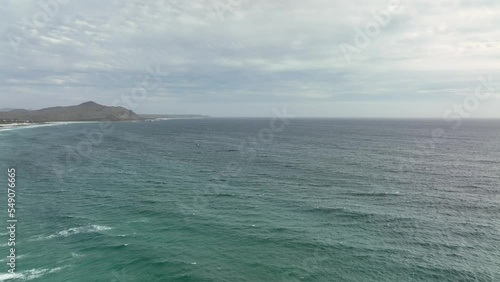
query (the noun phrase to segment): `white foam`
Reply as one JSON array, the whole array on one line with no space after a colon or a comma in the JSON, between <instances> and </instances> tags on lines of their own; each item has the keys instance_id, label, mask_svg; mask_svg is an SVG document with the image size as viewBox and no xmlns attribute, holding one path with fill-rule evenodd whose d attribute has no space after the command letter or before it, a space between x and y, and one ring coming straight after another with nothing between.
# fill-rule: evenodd
<instances>
[{"instance_id":1,"label":"white foam","mask_svg":"<svg viewBox=\"0 0 500 282\"><path fill-rule=\"evenodd\" d=\"M35 128L40 127L53 126L58 124L49 123L45 123L47 124L11 124L4 126L0 127L0 130L4 131L16 129L20 129Z\"/></svg>"},{"instance_id":2,"label":"white foam","mask_svg":"<svg viewBox=\"0 0 500 282\"><path fill-rule=\"evenodd\" d=\"M19 277L23 280L32 280L40 277L45 274L48 270L48 269L33 269L28 271L22 272L20 273L22 277Z\"/></svg>"},{"instance_id":3,"label":"white foam","mask_svg":"<svg viewBox=\"0 0 500 282\"><path fill-rule=\"evenodd\" d=\"M86 122L78 122L74 121L76 122L51 122L35 124L17 123L4 125L0 126L0 132L3 131L7 131L21 129L35 128L42 127L55 126L73 124L78 124L95 123L99 123L97 122L90 122L92 121Z\"/></svg>"},{"instance_id":4,"label":"white foam","mask_svg":"<svg viewBox=\"0 0 500 282\"><path fill-rule=\"evenodd\" d=\"M70 254L73 256L71 257L78 258L85 257L85 255L72 252L74 253Z\"/></svg>"},{"instance_id":5,"label":"white foam","mask_svg":"<svg viewBox=\"0 0 500 282\"><path fill-rule=\"evenodd\" d=\"M38 236L37 238L30 240L31 241L35 241L46 240L61 237L66 237L78 234L85 233L93 233L102 231L111 230L112 228L106 226L96 225L91 225L87 226L79 227L63 230L55 234L43 237Z\"/></svg>"},{"instance_id":6,"label":"white foam","mask_svg":"<svg viewBox=\"0 0 500 282\"><path fill-rule=\"evenodd\" d=\"M70 266L66 266L62 267L59 267L51 269L34 269L13 274L0 274L0 281L8 281L12 279L18 279L22 281L27 281L35 279L40 277L44 275L44 274L57 272L65 268L69 267Z\"/></svg>"},{"instance_id":7,"label":"white foam","mask_svg":"<svg viewBox=\"0 0 500 282\"><path fill-rule=\"evenodd\" d=\"M70 266L67 266L63 267L59 267L49 270L49 273L52 273L60 271L64 269L65 268L69 267Z\"/></svg>"},{"instance_id":8,"label":"white foam","mask_svg":"<svg viewBox=\"0 0 500 282\"><path fill-rule=\"evenodd\" d=\"M6 281L12 279L19 278L23 277L22 274L18 273L14 274L0 274L0 281Z\"/></svg>"}]
</instances>

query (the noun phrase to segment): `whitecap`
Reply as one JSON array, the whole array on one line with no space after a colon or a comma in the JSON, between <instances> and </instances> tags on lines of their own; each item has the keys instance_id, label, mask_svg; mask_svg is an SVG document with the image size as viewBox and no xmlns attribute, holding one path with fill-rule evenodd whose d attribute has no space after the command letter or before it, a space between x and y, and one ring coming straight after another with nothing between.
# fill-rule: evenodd
<instances>
[{"instance_id":1,"label":"whitecap","mask_svg":"<svg viewBox=\"0 0 500 282\"><path fill-rule=\"evenodd\" d=\"M69 267L70 266L65 266L63 267L59 267L51 269L35 269L24 271L19 273L11 274L0 274L0 281L9 281L12 279L18 279L24 281L32 280L40 277L44 275L44 274L57 272L65 268Z\"/></svg>"},{"instance_id":2,"label":"whitecap","mask_svg":"<svg viewBox=\"0 0 500 282\"><path fill-rule=\"evenodd\" d=\"M0 274L0 281L6 281L12 279L24 277L21 275L23 274L17 273L13 274Z\"/></svg>"},{"instance_id":3,"label":"whitecap","mask_svg":"<svg viewBox=\"0 0 500 282\"><path fill-rule=\"evenodd\" d=\"M102 231L111 230L112 228L106 226L96 225L88 225L90 226L85 226L73 228L66 229L59 232L58 233L43 237L44 236L39 236L34 239L29 240L31 241L35 241L46 240L61 237L67 237L78 234L85 233L96 233Z\"/></svg>"}]
</instances>

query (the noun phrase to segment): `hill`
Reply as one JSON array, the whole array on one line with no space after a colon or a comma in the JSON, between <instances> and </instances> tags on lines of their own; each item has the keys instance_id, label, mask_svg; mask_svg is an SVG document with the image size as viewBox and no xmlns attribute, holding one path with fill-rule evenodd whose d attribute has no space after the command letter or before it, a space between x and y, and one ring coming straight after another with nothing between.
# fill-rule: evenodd
<instances>
[{"instance_id":1,"label":"hill","mask_svg":"<svg viewBox=\"0 0 500 282\"><path fill-rule=\"evenodd\" d=\"M37 110L31 110L15 109L4 112L0 112L0 123L17 122L49 122L72 121L124 121L141 120L141 118L134 112L123 107L110 107L101 105L94 102L87 102L79 105L64 107L54 107Z\"/></svg>"}]
</instances>

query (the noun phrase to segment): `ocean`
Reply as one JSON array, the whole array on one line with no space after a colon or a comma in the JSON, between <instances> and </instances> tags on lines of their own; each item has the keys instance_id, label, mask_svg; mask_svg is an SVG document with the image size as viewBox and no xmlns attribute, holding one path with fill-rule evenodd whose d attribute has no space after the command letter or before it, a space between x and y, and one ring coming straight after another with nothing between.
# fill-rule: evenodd
<instances>
[{"instance_id":1,"label":"ocean","mask_svg":"<svg viewBox=\"0 0 500 282\"><path fill-rule=\"evenodd\" d=\"M62 124L50 126L0 130L0 204L5 227L0 233L0 281L255 281L500 281L500 120L464 120L462 124L436 120L318 119L293 119L274 123L264 118L212 118L208 119L183 119L149 122L127 122L104 125L97 123ZM16 274L8 275L7 170L10 166L16 168L16 256Z\"/></svg>"}]
</instances>

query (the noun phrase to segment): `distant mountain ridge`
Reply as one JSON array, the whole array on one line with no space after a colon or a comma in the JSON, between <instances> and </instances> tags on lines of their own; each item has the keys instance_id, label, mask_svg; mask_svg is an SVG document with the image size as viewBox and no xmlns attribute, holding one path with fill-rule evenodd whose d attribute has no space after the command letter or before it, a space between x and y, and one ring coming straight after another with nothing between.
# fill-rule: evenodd
<instances>
[{"instance_id":1,"label":"distant mountain ridge","mask_svg":"<svg viewBox=\"0 0 500 282\"><path fill-rule=\"evenodd\" d=\"M52 107L39 110L7 109L7 111L0 112L0 122L10 122L14 121L31 122L50 122L73 121L126 121L141 120L141 118L134 112L123 107L110 107L101 105L91 101L74 106L62 107Z\"/></svg>"}]
</instances>

